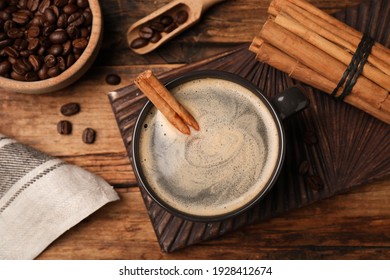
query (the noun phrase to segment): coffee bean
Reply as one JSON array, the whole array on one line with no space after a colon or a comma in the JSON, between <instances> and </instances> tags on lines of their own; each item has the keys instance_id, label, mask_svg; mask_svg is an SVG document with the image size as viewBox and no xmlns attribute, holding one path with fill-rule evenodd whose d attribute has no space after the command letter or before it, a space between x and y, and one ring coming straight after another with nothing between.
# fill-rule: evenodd
<instances>
[{"instance_id":1,"label":"coffee bean","mask_svg":"<svg viewBox=\"0 0 390 280\"><path fill-rule=\"evenodd\" d=\"M66 64L66 63L63 57L59 56L58 58L57 56L57 64L61 72L65 71L67 69Z\"/></svg>"},{"instance_id":2,"label":"coffee bean","mask_svg":"<svg viewBox=\"0 0 390 280\"><path fill-rule=\"evenodd\" d=\"M72 44L73 49L72 47L72 51L75 56L75 58L78 58L81 54L83 51L84 50L80 49L73 47L73 46Z\"/></svg>"},{"instance_id":3,"label":"coffee bean","mask_svg":"<svg viewBox=\"0 0 390 280\"><path fill-rule=\"evenodd\" d=\"M5 12L6 11L0 11L0 19L4 21L6 21L11 19L11 15L10 14Z\"/></svg>"},{"instance_id":4,"label":"coffee bean","mask_svg":"<svg viewBox=\"0 0 390 280\"><path fill-rule=\"evenodd\" d=\"M57 64L56 66L49 68L47 73L49 77L55 77L59 75L60 73L61 75L61 71L58 65Z\"/></svg>"},{"instance_id":5,"label":"coffee bean","mask_svg":"<svg viewBox=\"0 0 390 280\"><path fill-rule=\"evenodd\" d=\"M68 19L68 24L72 26L80 26L84 23L85 19L81 13L77 12L72 14L71 14Z\"/></svg>"},{"instance_id":6,"label":"coffee bean","mask_svg":"<svg viewBox=\"0 0 390 280\"><path fill-rule=\"evenodd\" d=\"M90 35L90 31L87 29L89 28L83 27L80 29L80 36L86 38Z\"/></svg>"},{"instance_id":7,"label":"coffee bean","mask_svg":"<svg viewBox=\"0 0 390 280\"><path fill-rule=\"evenodd\" d=\"M148 44L148 40L147 40L143 38L137 38L133 40L131 44L131 48L132 48L136 49L141 48L147 45Z\"/></svg>"},{"instance_id":8,"label":"coffee bean","mask_svg":"<svg viewBox=\"0 0 390 280\"><path fill-rule=\"evenodd\" d=\"M12 45L13 41L12 39L7 39L0 41L0 49L3 49L8 46Z\"/></svg>"},{"instance_id":9,"label":"coffee bean","mask_svg":"<svg viewBox=\"0 0 390 280\"><path fill-rule=\"evenodd\" d=\"M37 26L41 25L42 15L43 14L37 14L39 15L35 15L31 21L27 24L28 27L33 26Z\"/></svg>"},{"instance_id":10,"label":"coffee bean","mask_svg":"<svg viewBox=\"0 0 390 280\"><path fill-rule=\"evenodd\" d=\"M49 37L50 41L54 44L61 44L65 43L68 39L68 36L65 30L63 29L58 29L51 33Z\"/></svg>"},{"instance_id":11,"label":"coffee bean","mask_svg":"<svg viewBox=\"0 0 390 280\"><path fill-rule=\"evenodd\" d=\"M164 32L169 33L171 32L178 27L176 23L174 22L172 22L172 23L164 28Z\"/></svg>"},{"instance_id":12,"label":"coffee bean","mask_svg":"<svg viewBox=\"0 0 390 280\"><path fill-rule=\"evenodd\" d=\"M33 55L30 55L28 59L33 68L34 71L37 72L38 72L41 67L42 63L40 58L36 55L32 54Z\"/></svg>"},{"instance_id":13,"label":"coffee bean","mask_svg":"<svg viewBox=\"0 0 390 280\"><path fill-rule=\"evenodd\" d=\"M49 78L48 72L48 68L46 64L43 64L41 69L38 71L38 75L41 80L44 80Z\"/></svg>"},{"instance_id":14,"label":"coffee bean","mask_svg":"<svg viewBox=\"0 0 390 280\"><path fill-rule=\"evenodd\" d=\"M7 61L11 63L11 65L15 64L17 60L17 58L8 57L8 60Z\"/></svg>"},{"instance_id":15,"label":"coffee bean","mask_svg":"<svg viewBox=\"0 0 390 280\"><path fill-rule=\"evenodd\" d=\"M31 26L28 30L28 37L36 38L39 37L41 31L39 26L35 25Z\"/></svg>"},{"instance_id":16,"label":"coffee bean","mask_svg":"<svg viewBox=\"0 0 390 280\"><path fill-rule=\"evenodd\" d=\"M48 53L53 55L56 56L62 55L63 51L63 46L60 44L54 44L56 45L52 45L48 50Z\"/></svg>"},{"instance_id":17,"label":"coffee bean","mask_svg":"<svg viewBox=\"0 0 390 280\"><path fill-rule=\"evenodd\" d=\"M42 22L43 26L50 26L56 24L57 20L57 18L56 14L52 8L46 8L44 11L42 19Z\"/></svg>"},{"instance_id":18,"label":"coffee bean","mask_svg":"<svg viewBox=\"0 0 390 280\"><path fill-rule=\"evenodd\" d=\"M162 23L158 22L153 22L150 24L150 28L158 32L162 32L163 31L165 27Z\"/></svg>"},{"instance_id":19,"label":"coffee bean","mask_svg":"<svg viewBox=\"0 0 390 280\"><path fill-rule=\"evenodd\" d=\"M23 57L28 58L31 53L29 50L21 50L20 52L20 56Z\"/></svg>"},{"instance_id":20,"label":"coffee bean","mask_svg":"<svg viewBox=\"0 0 390 280\"><path fill-rule=\"evenodd\" d=\"M72 50L72 44L70 40L69 40L63 44L63 51L62 55L65 56L69 55L69 54Z\"/></svg>"},{"instance_id":21,"label":"coffee bean","mask_svg":"<svg viewBox=\"0 0 390 280\"><path fill-rule=\"evenodd\" d=\"M30 51L35 51L39 46L39 40L38 38L34 38L30 40L29 41L27 49Z\"/></svg>"},{"instance_id":22,"label":"coffee bean","mask_svg":"<svg viewBox=\"0 0 390 280\"><path fill-rule=\"evenodd\" d=\"M173 18L171 16L167 15L164 16L163 15L160 19L160 21L164 26L168 26L173 23Z\"/></svg>"},{"instance_id":23,"label":"coffee bean","mask_svg":"<svg viewBox=\"0 0 390 280\"><path fill-rule=\"evenodd\" d=\"M155 33L151 39L150 38L150 42L155 43L157 42L162 38L161 33L157 32L155 32Z\"/></svg>"},{"instance_id":24,"label":"coffee bean","mask_svg":"<svg viewBox=\"0 0 390 280\"><path fill-rule=\"evenodd\" d=\"M43 27L42 35L46 37L49 37L51 34L56 28L56 26L52 25L47 26Z\"/></svg>"},{"instance_id":25,"label":"coffee bean","mask_svg":"<svg viewBox=\"0 0 390 280\"><path fill-rule=\"evenodd\" d=\"M47 54L49 55L45 56L44 61L48 68L50 68L54 66L55 66L55 65L57 61L54 55L52 54Z\"/></svg>"},{"instance_id":26,"label":"coffee bean","mask_svg":"<svg viewBox=\"0 0 390 280\"><path fill-rule=\"evenodd\" d=\"M15 71L11 71L10 76L12 79L20 81L25 81L25 76L17 73Z\"/></svg>"},{"instance_id":27,"label":"coffee bean","mask_svg":"<svg viewBox=\"0 0 390 280\"><path fill-rule=\"evenodd\" d=\"M66 31L69 37L73 39L77 38L79 34L79 29L75 26L71 25L67 27Z\"/></svg>"},{"instance_id":28,"label":"coffee bean","mask_svg":"<svg viewBox=\"0 0 390 280\"><path fill-rule=\"evenodd\" d=\"M27 4L28 0L19 0L18 3L18 7L22 9L26 9L27 8ZM4 0L0 0L0 2L2 1Z\"/></svg>"},{"instance_id":29,"label":"coffee bean","mask_svg":"<svg viewBox=\"0 0 390 280\"><path fill-rule=\"evenodd\" d=\"M182 10L178 12L177 13L175 17L175 22L178 24L182 24L186 22L188 18L188 13L184 10Z\"/></svg>"},{"instance_id":30,"label":"coffee bean","mask_svg":"<svg viewBox=\"0 0 390 280\"><path fill-rule=\"evenodd\" d=\"M7 33L8 37L14 39L18 38L22 38L24 35L24 30L19 28L12 28L7 31Z\"/></svg>"},{"instance_id":31,"label":"coffee bean","mask_svg":"<svg viewBox=\"0 0 390 280\"><path fill-rule=\"evenodd\" d=\"M57 20L60 14L60 11L58 7L54 5L50 6L49 8L53 10L54 13L54 15L55 13Z\"/></svg>"},{"instance_id":32,"label":"coffee bean","mask_svg":"<svg viewBox=\"0 0 390 280\"><path fill-rule=\"evenodd\" d=\"M37 52L37 53L39 56L43 56L45 54L46 50L44 47L40 46L39 45Z\"/></svg>"},{"instance_id":33,"label":"coffee bean","mask_svg":"<svg viewBox=\"0 0 390 280\"><path fill-rule=\"evenodd\" d=\"M3 28L5 32L7 32L13 28L17 28L16 27L17 24L11 20L8 20L4 22Z\"/></svg>"},{"instance_id":34,"label":"coffee bean","mask_svg":"<svg viewBox=\"0 0 390 280\"><path fill-rule=\"evenodd\" d=\"M57 125L57 130L59 134L63 135L67 135L71 134L72 130L72 126L71 122L70 122L66 120L61 120Z\"/></svg>"},{"instance_id":35,"label":"coffee bean","mask_svg":"<svg viewBox=\"0 0 390 280\"><path fill-rule=\"evenodd\" d=\"M39 4L39 0L28 0L27 3L27 7L31 12L35 12L38 8Z\"/></svg>"},{"instance_id":36,"label":"coffee bean","mask_svg":"<svg viewBox=\"0 0 390 280\"><path fill-rule=\"evenodd\" d=\"M95 142L96 137L96 133L94 129L90 128L86 128L83 132L82 138L83 142L87 144L91 144Z\"/></svg>"},{"instance_id":37,"label":"coffee bean","mask_svg":"<svg viewBox=\"0 0 390 280\"><path fill-rule=\"evenodd\" d=\"M152 38L152 37L154 33L153 29L147 26L142 27L139 31L139 35L141 38L148 39Z\"/></svg>"},{"instance_id":38,"label":"coffee bean","mask_svg":"<svg viewBox=\"0 0 390 280\"><path fill-rule=\"evenodd\" d=\"M57 27L62 29L66 29L66 28L68 25L68 15L66 14L61 14L58 18L57 23Z\"/></svg>"},{"instance_id":39,"label":"coffee bean","mask_svg":"<svg viewBox=\"0 0 390 280\"><path fill-rule=\"evenodd\" d=\"M85 20L84 24L88 26L91 26L92 25L93 15L92 17L92 12L90 11L85 10L82 14Z\"/></svg>"},{"instance_id":40,"label":"coffee bean","mask_svg":"<svg viewBox=\"0 0 390 280\"><path fill-rule=\"evenodd\" d=\"M21 10L14 12L12 15L12 20L17 23L21 25L23 25L27 23L30 19L31 16L32 18L32 13L28 10Z\"/></svg>"},{"instance_id":41,"label":"coffee bean","mask_svg":"<svg viewBox=\"0 0 390 280\"><path fill-rule=\"evenodd\" d=\"M43 1L39 4L38 9L41 14L45 13L44 12L51 4L50 0L41 0Z\"/></svg>"},{"instance_id":42,"label":"coffee bean","mask_svg":"<svg viewBox=\"0 0 390 280\"><path fill-rule=\"evenodd\" d=\"M88 40L84 38L78 38L72 41L72 43L73 47L77 49L84 49L86 48L88 44Z\"/></svg>"},{"instance_id":43,"label":"coffee bean","mask_svg":"<svg viewBox=\"0 0 390 280\"><path fill-rule=\"evenodd\" d=\"M4 62L0 62L0 75L3 75L7 73L11 70L11 66L12 67L10 62L6 61L2 61Z\"/></svg>"},{"instance_id":44,"label":"coffee bean","mask_svg":"<svg viewBox=\"0 0 390 280\"><path fill-rule=\"evenodd\" d=\"M66 0L54 0L53 3L55 5L58 7L65 7L63 6L67 5L68 1Z\"/></svg>"},{"instance_id":45,"label":"coffee bean","mask_svg":"<svg viewBox=\"0 0 390 280\"><path fill-rule=\"evenodd\" d=\"M77 12L78 8L77 6L70 2L71 3L69 3L65 6L63 8L64 13L68 14L69 15L73 14L73 13Z\"/></svg>"},{"instance_id":46,"label":"coffee bean","mask_svg":"<svg viewBox=\"0 0 390 280\"><path fill-rule=\"evenodd\" d=\"M13 47L18 51L24 50L28 48L28 41L21 38L19 38L14 41Z\"/></svg>"},{"instance_id":47,"label":"coffee bean","mask_svg":"<svg viewBox=\"0 0 390 280\"><path fill-rule=\"evenodd\" d=\"M77 2L76 2L78 7L84 9L88 7L89 5L88 0L77 0Z\"/></svg>"},{"instance_id":48,"label":"coffee bean","mask_svg":"<svg viewBox=\"0 0 390 280\"><path fill-rule=\"evenodd\" d=\"M80 105L78 103L72 102L73 103L68 103L63 105L60 109L61 114L65 116L71 116L76 114L79 113L80 109Z\"/></svg>"},{"instance_id":49,"label":"coffee bean","mask_svg":"<svg viewBox=\"0 0 390 280\"><path fill-rule=\"evenodd\" d=\"M50 47L52 44L49 38L45 37L46 36L41 36L39 39L40 46L41 46L46 49Z\"/></svg>"},{"instance_id":50,"label":"coffee bean","mask_svg":"<svg viewBox=\"0 0 390 280\"><path fill-rule=\"evenodd\" d=\"M29 63L27 59L23 58L19 59L17 59L15 63L12 66L13 71L21 75L25 75L26 73L31 71L33 68L31 64Z\"/></svg>"},{"instance_id":51,"label":"coffee bean","mask_svg":"<svg viewBox=\"0 0 390 280\"><path fill-rule=\"evenodd\" d=\"M19 57L19 52L17 52L17 50L12 46L8 46L4 48L4 50L5 54L9 56L10 57L16 58Z\"/></svg>"},{"instance_id":52,"label":"coffee bean","mask_svg":"<svg viewBox=\"0 0 390 280\"><path fill-rule=\"evenodd\" d=\"M35 81L39 80L39 77L37 73L35 72L29 72L25 74L25 81Z\"/></svg>"},{"instance_id":53,"label":"coffee bean","mask_svg":"<svg viewBox=\"0 0 390 280\"><path fill-rule=\"evenodd\" d=\"M75 56L72 53L68 55L66 59L66 67L68 68L72 66L74 64L76 60Z\"/></svg>"},{"instance_id":54,"label":"coffee bean","mask_svg":"<svg viewBox=\"0 0 390 280\"><path fill-rule=\"evenodd\" d=\"M121 82L121 78L118 75L114 74L111 74L107 75L105 80L107 84L113 85L117 85Z\"/></svg>"}]
</instances>

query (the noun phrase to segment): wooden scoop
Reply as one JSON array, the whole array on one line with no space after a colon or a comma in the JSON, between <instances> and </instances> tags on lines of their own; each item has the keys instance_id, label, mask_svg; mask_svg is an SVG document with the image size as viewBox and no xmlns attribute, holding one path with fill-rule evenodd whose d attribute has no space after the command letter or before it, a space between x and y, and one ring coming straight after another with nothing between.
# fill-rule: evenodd
<instances>
[{"instance_id":1,"label":"wooden scoop","mask_svg":"<svg viewBox=\"0 0 390 280\"><path fill-rule=\"evenodd\" d=\"M128 30L127 35L128 44L133 51L139 54L145 54L152 51L170 39L198 22L202 14L213 5L226 0L175 0L164 6L133 24ZM137 48L132 48L132 42L140 37L139 34L139 30L143 27L148 26L154 22L160 22L161 17L165 15L169 15L175 20L176 14L181 11L186 11L188 14L188 18L185 22L178 24L176 28L169 32L163 31L161 33L161 39L154 43L150 42L144 46Z\"/></svg>"}]
</instances>

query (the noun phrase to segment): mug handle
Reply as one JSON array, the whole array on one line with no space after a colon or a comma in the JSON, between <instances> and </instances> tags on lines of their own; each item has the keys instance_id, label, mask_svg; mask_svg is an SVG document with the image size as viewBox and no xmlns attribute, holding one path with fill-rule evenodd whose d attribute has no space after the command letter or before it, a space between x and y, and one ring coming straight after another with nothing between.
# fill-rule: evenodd
<instances>
[{"instance_id":1,"label":"mug handle","mask_svg":"<svg viewBox=\"0 0 390 280\"><path fill-rule=\"evenodd\" d=\"M276 109L278 114L281 119L285 119L301 111L306 108L309 104L309 100L298 87L294 86L286 89L282 92L277 94L271 99L271 103L273 104Z\"/></svg>"}]
</instances>

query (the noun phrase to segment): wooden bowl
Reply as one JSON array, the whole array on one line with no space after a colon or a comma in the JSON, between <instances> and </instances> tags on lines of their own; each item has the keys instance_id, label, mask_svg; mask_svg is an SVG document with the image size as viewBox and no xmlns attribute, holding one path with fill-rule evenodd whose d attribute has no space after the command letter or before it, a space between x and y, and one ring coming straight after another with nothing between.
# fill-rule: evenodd
<instances>
[{"instance_id":1,"label":"wooden bowl","mask_svg":"<svg viewBox=\"0 0 390 280\"><path fill-rule=\"evenodd\" d=\"M93 16L92 27L89 41L87 46L77 61L62 73L56 77L50 78L43 80L30 82L18 81L13 79L2 77L0 75L0 87L6 90L16 92L30 94L36 94L47 93L57 91L66 87L77 81L80 77L84 75L91 66L96 58L100 48L102 40L102 30L103 28L101 10L98 0L89 0L90 8Z\"/></svg>"}]
</instances>

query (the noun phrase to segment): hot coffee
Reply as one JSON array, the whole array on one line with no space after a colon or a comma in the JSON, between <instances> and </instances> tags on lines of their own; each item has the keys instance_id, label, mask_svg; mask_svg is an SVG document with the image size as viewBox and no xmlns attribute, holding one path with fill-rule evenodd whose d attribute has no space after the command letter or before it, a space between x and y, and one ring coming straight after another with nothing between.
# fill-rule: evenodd
<instances>
[{"instance_id":1,"label":"hot coffee","mask_svg":"<svg viewBox=\"0 0 390 280\"><path fill-rule=\"evenodd\" d=\"M220 216L237 210L251 202L266 189L270 181L274 179L276 167L281 161L281 144L282 139L279 124L269 106L249 89L236 83L218 78L199 78L179 85L170 90L182 105L187 108L197 120L200 126L200 131L192 130L190 136L179 133L155 107L151 107L143 122L139 137L138 159L140 164L139 172L154 194L171 207L188 215L207 217Z\"/></svg>"}]
</instances>

